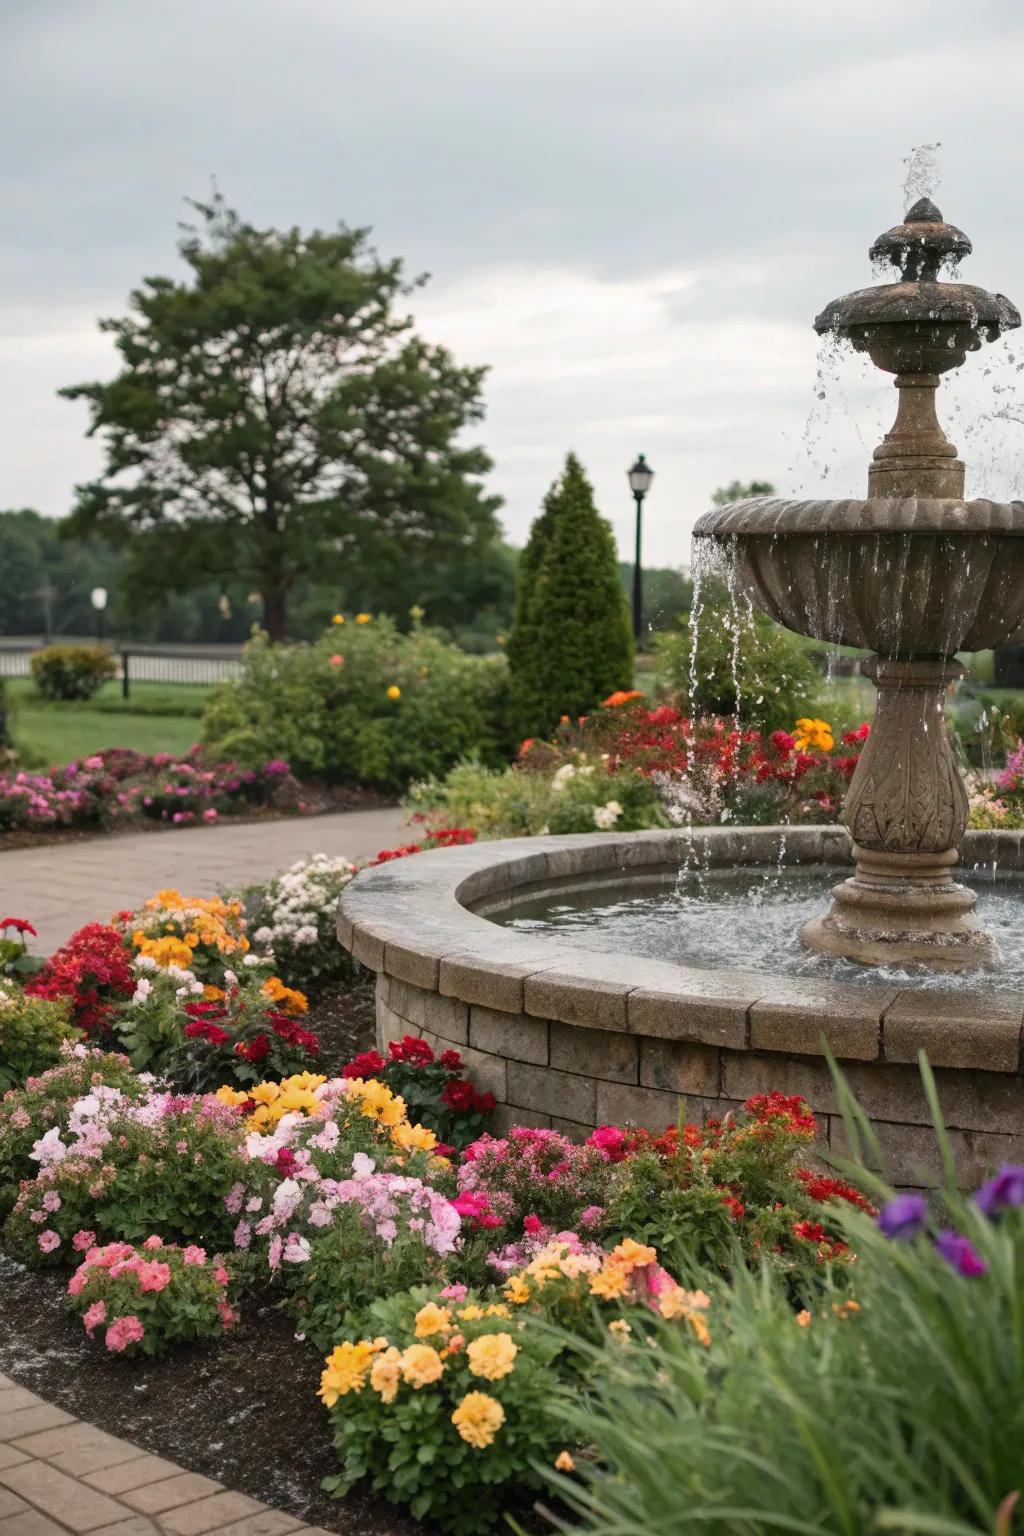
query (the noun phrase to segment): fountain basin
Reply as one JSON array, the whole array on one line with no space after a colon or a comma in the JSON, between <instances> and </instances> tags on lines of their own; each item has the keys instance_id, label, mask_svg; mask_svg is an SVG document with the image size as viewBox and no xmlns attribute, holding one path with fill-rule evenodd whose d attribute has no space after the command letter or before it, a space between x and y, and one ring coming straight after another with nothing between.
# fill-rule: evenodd
<instances>
[{"instance_id":1,"label":"fountain basin","mask_svg":"<svg viewBox=\"0 0 1024 1536\"><path fill-rule=\"evenodd\" d=\"M339 903L338 937L357 959L377 973L378 1043L412 1032L460 1050L475 1080L498 1099L497 1129L516 1123L550 1126L581 1138L598 1124L629 1121L659 1129L675 1120L681 1095L689 1118L704 1119L737 1107L751 1094L772 1089L805 1095L819 1117L823 1140L843 1151L843 1125L822 1042L826 1040L875 1126L895 1181L921 1185L940 1174L916 1060L924 1047L934 1068L961 1179L975 1183L998 1161L1024 1161L1024 1078L1020 1071L1024 989L1001 990L986 983L954 987L826 980L680 965L627 952L587 952L555 936L516 932L495 922L540 895L571 896L615 879L624 891L638 891L694 861L715 867L848 864L851 843L839 827L757 827L519 839L423 854L366 871L350 884ZM968 832L961 849L964 866L993 866L1024 874L1024 834Z\"/></svg>"}]
</instances>

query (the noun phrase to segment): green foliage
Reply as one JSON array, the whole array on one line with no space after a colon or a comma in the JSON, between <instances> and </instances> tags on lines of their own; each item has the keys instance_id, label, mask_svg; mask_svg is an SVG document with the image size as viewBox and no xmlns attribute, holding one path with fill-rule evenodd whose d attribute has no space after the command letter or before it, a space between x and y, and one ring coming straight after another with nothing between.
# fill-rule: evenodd
<instances>
[{"instance_id":1,"label":"green foliage","mask_svg":"<svg viewBox=\"0 0 1024 1536\"><path fill-rule=\"evenodd\" d=\"M257 229L215 197L209 204L194 203L200 228L187 230L178 248L189 278L150 277L131 294L129 315L100 322L120 353L121 371L113 380L69 387L64 397L86 401L107 455L103 476L80 490L70 530L124 542L130 556L125 582L137 592L208 584L211 577L242 582L262 595L265 627L276 641L285 636L289 595L301 579L333 580L369 561L431 563L442 554L496 535L495 502L477 482L491 465L482 449L460 443L462 429L481 418L484 369L457 367L447 352L416 337L400 307L418 283L405 280L400 260L382 261L369 244L367 230L341 227L335 232Z\"/></svg>"},{"instance_id":2,"label":"green foliage","mask_svg":"<svg viewBox=\"0 0 1024 1536\"><path fill-rule=\"evenodd\" d=\"M117 670L114 658L106 647L67 644L49 646L33 654L30 659L30 669L38 691L49 700L75 701L90 699Z\"/></svg>"},{"instance_id":3,"label":"green foliage","mask_svg":"<svg viewBox=\"0 0 1024 1536\"><path fill-rule=\"evenodd\" d=\"M493 771L473 761L456 764L444 779L414 783L404 803L409 810L449 824L474 828L481 837L503 837L549 833L553 835L600 830L631 831L668 825L657 791L650 778L624 770L611 775L599 762L570 765L571 773L528 771L513 767Z\"/></svg>"},{"instance_id":4,"label":"green foliage","mask_svg":"<svg viewBox=\"0 0 1024 1536\"><path fill-rule=\"evenodd\" d=\"M719 507L726 506L733 502L754 497L775 495L775 488L773 484L755 480L748 482L733 480L729 485L717 488L712 494L711 499L712 505Z\"/></svg>"},{"instance_id":5,"label":"green foliage","mask_svg":"<svg viewBox=\"0 0 1024 1536\"><path fill-rule=\"evenodd\" d=\"M45 1072L60 1061L62 1044L80 1039L80 1033L70 1025L68 1004L24 995L16 985L0 978L0 1094L9 1089L18 1087L29 1077Z\"/></svg>"},{"instance_id":6,"label":"green foliage","mask_svg":"<svg viewBox=\"0 0 1024 1536\"><path fill-rule=\"evenodd\" d=\"M768 732L792 728L796 719L813 713L821 684L820 674L796 638L757 610L747 614L716 594L716 601L699 610L695 667L693 663L693 633L687 623L674 633L659 637L660 677L683 709L697 716L738 716L744 724L757 725Z\"/></svg>"},{"instance_id":7,"label":"green foliage","mask_svg":"<svg viewBox=\"0 0 1024 1536\"><path fill-rule=\"evenodd\" d=\"M430 630L417 628L403 635L390 619L376 618L369 622L332 625L316 644L273 648L264 636L257 636L247 648L241 677L217 690L203 716L203 740L211 754L251 765L275 756L286 758L296 775L324 777L332 782L402 788L413 778L443 773L458 758L472 754L499 762L504 744L502 726L506 673L503 660L469 657Z\"/></svg>"},{"instance_id":8,"label":"green foliage","mask_svg":"<svg viewBox=\"0 0 1024 1536\"><path fill-rule=\"evenodd\" d=\"M595 509L592 489L575 454L569 454L562 474L549 491L520 560L516 618L508 649L510 672L510 719L518 737L551 733L561 716L586 714L612 691L631 687L633 647L627 603L619 581L617 556L611 528Z\"/></svg>"},{"instance_id":9,"label":"green foliage","mask_svg":"<svg viewBox=\"0 0 1024 1536\"><path fill-rule=\"evenodd\" d=\"M689 613L692 601L693 583L681 570L673 568L649 568L645 566L642 571L644 623L649 630L658 631L673 628L681 616ZM627 600L631 600L633 584L633 563L619 562L620 583Z\"/></svg>"}]
</instances>

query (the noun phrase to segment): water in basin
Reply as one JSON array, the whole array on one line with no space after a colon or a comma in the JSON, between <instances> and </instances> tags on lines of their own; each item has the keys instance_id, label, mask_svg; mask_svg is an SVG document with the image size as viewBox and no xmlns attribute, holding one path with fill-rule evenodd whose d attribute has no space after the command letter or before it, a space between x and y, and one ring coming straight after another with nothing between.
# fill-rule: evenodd
<instances>
[{"instance_id":1,"label":"water in basin","mask_svg":"<svg viewBox=\"0 0 1024 1536\"><path fill-rule=\"evenodd\" d=\"M805 949L798 938L803 922L821 913L831 887L849 874L849 870L822 866L772 866L689 872L632 890L625 884L595 886L591 891L518 903L513 913L497 920L519 932L550 935L585 950L620 951L707 970L738 969L759 973L861 982L890 981L922 987L1024 989L1024 885L1010 878L960 876L963 883L977 890L983 922L999 943L1000 966L956 973L929 971L923 968L866 967Z\"/></svg>"}]
</instances>

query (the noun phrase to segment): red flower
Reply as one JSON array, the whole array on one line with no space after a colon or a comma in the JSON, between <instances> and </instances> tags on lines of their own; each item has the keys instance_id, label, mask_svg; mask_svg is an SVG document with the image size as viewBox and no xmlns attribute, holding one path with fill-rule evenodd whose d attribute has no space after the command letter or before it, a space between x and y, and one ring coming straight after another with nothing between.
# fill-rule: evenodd
<instances>
[{"instance_id":1,"label":"red flower","mask_svg":"<svg viewBox=\"0 0 1024 1536\"><path fill-rule=\"evenodd\" d=\"M459 1052L453 1049L447 1049L442 1053L438 1059L441 1066L450 1071L461 1071L463 1065L461 1056Z\"/></svg>"},{"instance_id":2,"label":"red flower","mask_svg":"<svg viewBox=\"0 0 1024 1536\"><path fill-rule=\"evenodd\" d=\"M877 1214L876 1209L861 1192L851 1185L835 1178L821 1176L808 1169L799 1168L795 1171L810 1198L816 1201L823 1202L833 1199L840 1199L873 1216Z\"/></svg>"},{"instance_id":3,"label":"red flower","mask_svg":"<svg viewBox=\"0 0 1024 1536\"><path fill-rule=\"evenodd\" d=\"M201 1019L194 1019L184 1027L183 1033L186 1038L201 1038L213 1045L224 1045L231 1039L229 1033L217 1025Z\"/></svg>"},{"instance_id":4,"label":"red flower","mask_svg":"<svg viewBox=\"0 0 1024 1536\"><path fill-rule=\"evenodd\" d=\"M434 1061L434 1053L428 1042L420 1038L407 1034L399 1041L390 1041L388 1047L390 1057L393 1062L402 1062L415 1067L431 1065Z\"/></svg>"},{"instance_id":5,"label":"red flower","mask_svg":"<svg viewBox=\"0 0 1024 1536\"><path fill-rule=\"evenodd\" d=\"M235 1047L235 1052L251 1063L256 1063L264 1059L269 1054L270 1043L266 1033L260 1033L247 1045L243 1042L238 1042Z\"/></svg>"},{"instance_id":6,"label":"red flower","mask_svg":"<svg viewBox=\"0 0 1024 1536\"><path fill-rule=\"evenodd\" d=\"M106 925L96 923L85 926L74 934L69 941L52 955L43 967L24 987L27 994L53 1000L67 999L71 1006L71 1022L87 1034L100 1035L107 1029L112 1006L119 999L133 995L136 983L120 933Z\"/></svg>"},{"instance_id":7,"label":"red flower","mask_svg":"<svg viewBox=\"0 0 1024 1536\"><path fill-rule=\"evenodd\" d=\"M816 1121L805 1100L800 1095L788 1096L776 1091L765 1094L754 1095L745 1102L743 1107L757 1121L766 1126L777 1125L781 1128L811 1136L816 1132Z\"/></svg>"},{"instance_id":8,"label":"red flower","mask_svg":"<svg viewBox=\"0 0 1024 1536\"><path fill-rule=\"evenodd\" d=\"M26 920L15 917L5 917L0 922L0 929L14 928L18 933L23 935L27 933L37 937L37 931L33 925Z\"/></svg>"},{"instance_id":9,"label":"red flower","mask_svg":"<svg viewBox=\"0 0 1024 1536\"><path fill-rule=\"evenodd\" d=\"M369 1050L359 1054L343 1067L342 1076L347 1079L362 1079L371 1078L385 1070L386 1064L385 1060L376 1050Z\"/></svg>"},{"instance_id":10,"label":"red flower","mask_svg":"<svg viewBox=\"0 0 1024 1536\"><path fill-rule=\"evenodd\" d=\"M452 1079L447 1082L441 1092L440 1096L441 1102L455 1113L462 1114L471 1112L475 1106L476 1092L473 1084L468 1079Z\"/></svg>"}]
</instances>

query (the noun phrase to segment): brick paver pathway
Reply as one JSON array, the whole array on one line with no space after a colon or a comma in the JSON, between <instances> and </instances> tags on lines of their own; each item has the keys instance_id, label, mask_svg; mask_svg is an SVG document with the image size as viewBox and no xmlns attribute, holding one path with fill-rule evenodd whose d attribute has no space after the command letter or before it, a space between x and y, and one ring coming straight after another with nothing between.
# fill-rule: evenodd
<instances>
[{"instance_id":1,"label":"brick paver pathway","mask_svg":"<svg viewBox=\"0 0 1024 1536\"><path fill-rule=\"evenodd\" d=\"M355 859L373 856L382 849L411 840L403 812L398 807L265 822L256 822L97 838L0 853L0 916L10 914L30 919L39 931L38 953L50 953L86 922L107 920L116 909L137 906L157 890L173 886L189 894L212 895L224 888L266 878L303 856L320 852Z\"/></svg>"},{"instance_id":2,"label":"brick paver pathway","mask_svg":"<svg viewBox=\"0 0 1024 1536\"><path fill-rule=\"evenodd\" d=\"M0 1374L0 1536L158 1536L287 1536L327 1536L323 1531L201 1475L189 1471L75 1418Z\"/></svg>"}]
</instances>

